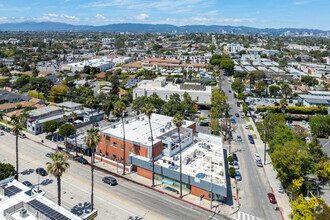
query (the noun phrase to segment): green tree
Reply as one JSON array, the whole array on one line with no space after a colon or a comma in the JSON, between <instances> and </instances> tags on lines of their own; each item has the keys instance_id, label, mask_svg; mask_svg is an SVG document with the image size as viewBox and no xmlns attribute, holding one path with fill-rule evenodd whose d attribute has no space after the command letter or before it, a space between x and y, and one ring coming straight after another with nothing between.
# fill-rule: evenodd
<instances>
[{"instance_id":1,"label":"green tree","mask_svg":"<svg viewBox=\"0 0 330 220\"><path fill-rule=\"evenodd\" d=\"M287 95L291 93L292 91L290 85L286 83L283 83L281 87L282 94L284 94L286 99L287 99Z\"/></svg>"},{"instance_id":2,"label":"green tree","mask_svg":"<svg viewBox=\"0 0 330 220\"><path fill-rule=\"evenodd\" d=\"M264 92L267 86L265 82L263 81L257 81L255 84L255 88L256 90L259 94L260 96L261 92Z\"/></svg>"},{"instance_id":3,"label":"green tree","mask_svg":"<svg viewBox=\"0 0 330 220\"><path fill-rule=\"evenodd\" d=\"M54 153L51 157L52 162L48 162L46 163L47 167L47 172L51 174L57 179L58 195L58 205L61 205L61 178L63 174L69 167L68 158L64 156L64 153L57 151L59 152Z\"/></svg>"},{"instance_id":4,"label":"green tree","mask_svg":"<svg viewBox=\"0 0 330 220\"><path fill-rule=\"evenodd\" d=\"M0 181L3 180L7 178L15 175L16 177L16 171L14 166L8 163L4 163L0 162Z\"/></svg>"},{"instance_id":5,"label":"green tree","mask_svg":"<svg viewBox=\"0 0 330 220\"><path fill-rule=\"evenodd\" d=\"M235 175L235 168L233 167L229 167L228 171L229 175L229 176L234 177Z\"/></svg>"},{"instance_id":6,"label":"green tree","mask_svg":"<svg viewBox=\"0 0 330 220\"><path fill-rule=\"evenodd\" d=\"M111 88L110 93L110 97L118 97L119 95L119 84L120 86L119 80L116 74L112 75L110 78Z\"/></svg>"},{"instance_id":7,"label":"green tree","mask_svg":"<svg viewBox=\"0 0 330 220\"><path fill-rule=\"evenodd\" d=\"M69 89L69 87L63 84L57 84L59 85L54 85L52 88L51 86L50 95L54 97L54 101L56 102L60 102L63 101L63 98L67 93Z\"/></svg>"},{"instance_id":8,"label":"green tree","mask_svg":"<svg viewBox=\"0 0 330 220\"><path fill-rule=\"evenodd\" d=\"M123 164L123 175L125 175L126 157L125 137L125 133L124 118L123 114L126 109L126 105L121 101L117 101L114 106L113 114L118 118L121 118L123 131Z\"/></svg>"},{"instance_id":9,"label":"green tree","mask_svg":"<svg viewBox=\"0 0 330 220\"><path fill-rule=\"evenodd\" d=\"M155 185L154 182L154 156L153 141L153 137L151 121L151 117L154 110L154 106L152 104L148 103L142 108L142 111L148 118L149 125L151 137L151 148L152 170L152 187L156 186Z\"/></svg>"},{"instance_id":10,"label":"green tree","mask_svg":"<svg viewBox=\"0 0 330 220\"><path fill-rule=\"evenodd\" d=\"M244 93L240 93L237 95L237 99L240 101L241 101L245 100L245 96Z\"/></svg>"},{"instance_id":11,"label":"green tree","mask_svg":"<svg viewBox=\"0 0 330 220\"><path fill-rule=\"evenodd\" d=\"M231 87L234 91L238 93L242 93L243 92L245 88L244 89L244 85L240 78L235 78L233 83L232 81Z\"/></svg>"},{"instance_id":12,"label":"green tree","mask_svg":"<svg viewBox=\"0 0 330 220\"><path fill-rule=\"evenodd\" d=\"M285 122L285 118L283 114L269 114L267 115L266 115L263 121L258 123L258 130L263 141L264 139L264 131L266 130L267 137L266 141L268 142L274 138L275 136L274 131L275 133L275 127L277 126L286 125Z\"/></svg>"},{"instance_id":13,"label":"green tree","mask_svg":"<svg viewBox=\"0 0 330 220\"><path fill-rule=\"evenodd\" d=\"M310 119L310 125L312 134L315 135L320 138L328 138L330 135L330 115L323 116L319 114L320 115L314 116L314 117Z\"/></svg>"},{"instance_id":14,"label":"green tree","mask_svg":"<svg viewBox=\"0 0 330 220\"><path fill-rule=\"evenodd\" d=\"M92 212L94 209L94 162L95 158L94 157L95 149L101 139L101 135L99 134L99 130L97 129L92 128L92 129L87 130L87 135L85 139L85 143L91 150L91 206Z\"/></svg>"},{"instance_id":15,"label":"green tree","mask_svg":"<svg viewBox=\"0 0 330 220\"><path fill-rule=\"evenodd\" d=\"M277 93L281 90L280 87L276 86L272 86L274 85L270 86L269 87L269 92L271 97L275 97Z\"/></svg>"},{"instance_id":16,"label":"green tree","mask_svg":"<svg viewBox=\"0 0 330 220\"><path fill-rule=\"evenodd\" d=\"M285 188L289 184L295 179L297 179L302 176L306 174L307 166L306 168L306 163L308 159L306 152L301 149L299 142L295 141L288 141L282 147L277 147L271 155L272 157L272 162L274 166L278 173L277 177L282 183L283 181Z\"/></svg>"},{"instance_id":17,"label":"green tree","mask_svg":"<svg viewBox=\"0 0 330 220\"><path fill-rule=\"evenodd\" d=\"M53 134L58 128L60 124L60 122L53 120L52 121L48 121L44 123L43 128L43 130L47 132L47 133L51 133L53 137Z\"/></svg>"},{"instance_id":18,"label":"green tree","mask_svg":"<svg viewBox=\"0 0 330 220\"><path fill-rule=\"evenodd\" d=\"M114 106L112 101L110 100L106 102L105 102L102 107L105 114L108 119L109 119L111 111L113 110Z\"/></svg>"},{"instance_id":19,"label":"green tree","mask_svg":"<svg viewBox=\"0 0 330 220\"><path fill-rule=\"evenodd\" d=\"M132 109L134 111L136 111L137 115L139 115L142 109L149 101L147 96L139 96L141 97L137 97L133 102Z\"/></svg>"},{"instance_id":20,"label":"green tree","mask_svg":"<svg viewBox=\"0 0 330 220\"><path fill-rule=\"evenodd\" d=\"M12 133L13 132L16 137L16 174L15 179L18 180L19 170L18 163L19 165L18 148L18 136L23 129L24 128L24 124L23 126L20 120L19 122L19 118L15 117L12 118L13 123L13 127L11 129Z\"/></svg>"},{"instance_id":21,"label":"green tree","mask_svg":"<svg viewBox=\"0 0 330 220\"><path fill-rule=\"evenodd\" d=\"M161 45L157 44L153 44L153 47L152 47L154 51L158 51L162 48L163 48Z\"/></svg>"},{"instance_id":22,"label":"green tree","mask_svg":"<svg viewBox=\"0 0 330 220\"><path fill-rule=\"evenodd\" d=\"M301 78L301 82L302 82L309 86L313 86L318 85L318 80L315 78L311 76L302 76Z\"/></svg>"},{"instance_id":23,"label":"green tree","mask_svg":"<svg viewBox=\"0 0 330 220\"><path fill-rule=\"evenodd\" d=\"M16 88L21 88L25 85L29 83L30 79L30 76L26 75L23 75L14 82L16 83L14 83Z\"/></svg>"},{"instance_id":24,"label":"green tree","mask_svg":"<svg viewBox=\"0 0 330 220\"><path fill-rule=\"evenodd\" d=\"M76 128L71 124L65 124L59 127L59 134L64 137L66 138L65 143L66 141L66 147L67 149L67 137L71 136L71 135L75 134L76 130Z\"/></svg>"},{"instance_id":25,"label":"green tree","mask_svg":"<svg viewBox=\"0 0 330 220\"><path fill-rule=\"evenodd\" d=\"M182 115L184 110L183 109L182 102L180 98L180 95L176 93L172 94L171 93L169 101L162 106L162 114L170 116L173 116L177 114L181 114Z\"/></svg>"},{"instance_id":26,"label":"green tree","mask_svg":"<svg viewBox=\"0 0 330 220\"><path fill-rule=\"evenodd\" d=\"M329 160L327 161L321 161L318 163L317 163L315 167L316 173L320 179L327 181L330 180L330 162Z\"/></svg>"},{"instance_id":27,"label":"green tree","mask_svg":"<svg viewBox=\"0 0 330 220\"><path fill-rule=\"evenodd\" d=\"M180 130L183 123L183 116L181 115L177 114L173 117L173 121L174 125L178 128L177 129L179 140L179 144L180 160L180 198L182 198L182 154L181 143Z\"/></svg>"}]
</instances>

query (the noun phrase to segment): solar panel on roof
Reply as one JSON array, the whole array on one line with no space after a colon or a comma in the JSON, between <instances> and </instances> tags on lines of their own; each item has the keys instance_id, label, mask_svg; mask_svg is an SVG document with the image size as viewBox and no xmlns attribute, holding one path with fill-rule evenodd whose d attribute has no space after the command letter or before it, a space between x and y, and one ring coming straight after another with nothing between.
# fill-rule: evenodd
<instances>
[{"instance_id":1,"label":"solar panel on roof","mask_svg":"<svg viewBox=\"0 0 330 220\"><path fill-rule=\"evenodd\" d=\"M41 213L45 215L49 218L53 220L71 220L65 216L57 211L53 209L41 202L37 200L32 200L27 203L28 204L32 207L41 212Z\"/></svg>"},{"instance_id":2,"label":"solar panel on roof","mask_svg":"<svg viewBox=\"0 0 330 220\"><path fill-rule=\"evenodd\" d=\"M5 196L11 197L12 196L22 191L23 190L13 185L11 186L10 186L6 188L5 189Z\"/></svg>"}]
</instances>

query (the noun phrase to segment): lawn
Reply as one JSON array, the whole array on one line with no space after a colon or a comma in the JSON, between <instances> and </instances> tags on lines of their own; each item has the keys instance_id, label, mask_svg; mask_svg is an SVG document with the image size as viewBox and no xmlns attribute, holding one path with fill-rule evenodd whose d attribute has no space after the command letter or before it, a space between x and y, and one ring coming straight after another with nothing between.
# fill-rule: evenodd
<instances>
[{"instance_id":1,"label":"lawn","mask_svg":"<svg viewBox=\"0 0 330 220\"><path fill-rule=\"evenodd\" d=\"M245 120L248 122L250 122L250 121L249 117L245 116Z\"/></svg>"},{"instance_id":2,"label":"lawn","mask_svg":"<svg viewBox=\"0 0 330 220\"><path fill-rule=\"evenodd\" d=\"M254 130L252 125L248 125L250 130L254 131L252 130Z\"/></svg>"}]
</instances>

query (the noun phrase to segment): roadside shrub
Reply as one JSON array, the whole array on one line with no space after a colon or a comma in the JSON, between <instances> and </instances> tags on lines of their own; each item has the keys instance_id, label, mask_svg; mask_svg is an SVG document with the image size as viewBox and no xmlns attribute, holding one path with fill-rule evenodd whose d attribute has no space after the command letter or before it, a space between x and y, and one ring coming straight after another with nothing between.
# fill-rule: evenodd
<instances>
[{"instance_id":1,"label":"roadside shrub","mask_svg":"<svg viewBox=\"0 0 330 220\"><path fill-rule=\"evenodd\" d=\"M228 158L228 162L231 163L233 163L234 160L233 156L229 156Z\"/></svg>"},{"instance_id":2,"label":"roadside shrub","mask_svg":"<svg viewBox=\"0 0 330 220\"><path fill-rule=\"evenodd\" d=\"M313 107L295 106L288 106L287 105L285 113L298 114L308 114L306 115L321 114L326 115L328 111L327 107L317 106L318 107ZM268 111L272 113L282 113L281 106L258 106L257 109L260 112L264 112Z\"/></svg>"},{"instance_id":3,"label":"roadside shrub","mask_svg":"<svg viewBox=\"0 0 330 220\"><path fill-rule=\"evenodd\" d=\"M228 170L229 175L232 177L235 175L235 168L234 167L230 167Z\"/></svg>"}]
</instances>

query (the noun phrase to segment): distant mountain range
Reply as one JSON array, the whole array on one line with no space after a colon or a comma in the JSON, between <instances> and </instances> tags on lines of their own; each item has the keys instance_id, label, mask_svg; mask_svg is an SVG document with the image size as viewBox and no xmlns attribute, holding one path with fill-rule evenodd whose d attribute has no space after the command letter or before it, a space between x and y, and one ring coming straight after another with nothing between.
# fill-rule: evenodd
<instances>
[{"instance_id":1,"label":"distant mountain range","mask_svg":"<svg viewBox=\"0 0 330 220\"><path fill-rule=\"evenodd\" d=\"M100 26L84 25L74 25L65 23L53 22L23 22L21 23L6 23L0 24L0 31L46 31L69 32L130 32L139 33L154 32L181 33L204 32L232 33L241 34L256 34L279 35L283 34L288 31L295 33L302 34L306 32L310 33L311 31L315 35L326 34L330 31L324 31L315 29L297 28L283 28L279 29L271 28L257 28L242 26L233 26L211 25L192 25L178 26L166 24L144 24L128 23L112 24Z\"/></svg>"}]
</instances>

